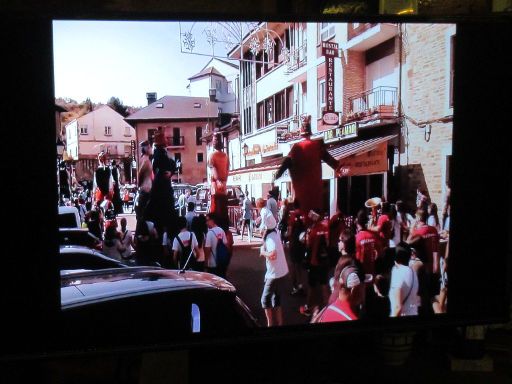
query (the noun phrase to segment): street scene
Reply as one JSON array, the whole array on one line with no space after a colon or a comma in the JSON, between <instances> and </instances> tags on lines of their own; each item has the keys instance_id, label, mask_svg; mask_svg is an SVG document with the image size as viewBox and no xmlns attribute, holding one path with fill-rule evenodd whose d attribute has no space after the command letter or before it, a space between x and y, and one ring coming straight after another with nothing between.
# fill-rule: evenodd
<instances>
[{"instance_id":1,"label":"street scene","mask_svg":"<svg viewBox=\"0 0 512 384\"><path fill-rule=\"evenodd\" d=\"M222 332L227 321L242 327L268 327L408 316L430 316L447 312L453 103L455 24L265 22L112 22L54 21L54 35L57 195L63 306L95 305L93 298L76 298L73 286L110 282L98 287L104 300L115 300L115 295L155 297L155 289L173 296L177 307L185 301L183 317L191 317L191 332ZM225 320L215 320L212 307L221 308ZM69 59L82 56L80 64ZM132 291L136 280L140 291Z\"/></svg>"}]
</instances>

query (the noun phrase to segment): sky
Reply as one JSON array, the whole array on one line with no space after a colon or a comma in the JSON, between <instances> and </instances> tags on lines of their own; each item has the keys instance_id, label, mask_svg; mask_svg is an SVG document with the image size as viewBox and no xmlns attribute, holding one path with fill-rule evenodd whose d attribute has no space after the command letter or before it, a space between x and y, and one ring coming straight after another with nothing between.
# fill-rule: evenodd
<instances>
[{"instance_id":1,"label":"sky","mask_svg":"<svg viewBox=\"0 0 512 384\"><path fill-rule=\"evenodd\" d=\"M189 83L188 78L196 74L207 64L211 57L180 52L180 31L178 22L88 21L53 21L53 36L55 97L70 98L80 102L90 98L93 103L105 103L113 96L119 98L124 105L136 107L147 105L146 92L156 92L158 98L168 95L189 95L186 87ZM196 47L194 51L205 54L211 52L199 23L193 26L196 34ZM217 44L216 49L217 54L225 55L226 49ZM190 27L192 22L181 27Z\"/></svg>"}]
</instances>

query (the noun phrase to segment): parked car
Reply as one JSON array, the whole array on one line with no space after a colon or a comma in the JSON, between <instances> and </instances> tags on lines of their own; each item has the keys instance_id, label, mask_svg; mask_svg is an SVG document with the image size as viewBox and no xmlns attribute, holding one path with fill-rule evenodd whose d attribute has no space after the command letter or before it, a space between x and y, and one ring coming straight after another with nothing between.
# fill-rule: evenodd
<instances>
[{"instance_id":1,"label":"parked car","mask_svg":"<svg viewBox=\"0 0 512 384\"><path fill-rule=\"evenodd\" d=\"M61 275L61 292L62 324L72 324L76 332L68 337L71 348L88 347L92 340L95 348L111 345L130 345L134 341L133 334L137 343L153 343L157 340L165 341L187 339L198 333L202 335L229 335L234 336L244 334L259 326L257 320L244 303L237 297L235 287L225 280L209 273L190 271L182 272L174 270L146 267L131 267L74 273L67 275Z\"/></svg>"},{"instance_id":2,"label":"parked car","mask_svg":"<svg viewBox=\"0 0 512 384\"><path fill-rule=\"evenodd\" d=\"M58 228L81 228L81 222L78 210L75 206L58 206Z\"/></svg>"},{"instance_id":3,"label":"parked car","mask_svg":"<svg viewBox=\"0 0 512 384\"><path fill-rule=\"evenodd\" d=\"M210 186L205 184L197 188L196 195L196 207L195 211L198 213L207 213L209 208L210 200ZM228 186L227 189L228 202L228 206L240 206L241 200L241 196L243 193L239 186Z\"/></svg>"},{"instance_id":4,"label":"parked car","mask_svg":"<svg viewBox=\"0 0 512 384\"><path fill-rule=\"evenodd\" d=\"M120 261L107 256L97 250L83 246L73 245L65 245L60 246L59 255L59 265L60 271L81 270L96 270L108 268L125 268L131 266L133 262L131 261Z\"/></svg>"},{"instance_id":5,"label":"parked car","mask_svg":"<svg viewBox=\"0 0 512 384\"><path fill-rule=\"evenodd\" d=\"M184 193L186 189L190 189L191 191L191 196L193 196L196 194L197 188L195 185L185 184L173 184L174 197L175 201L175 209L178 210L179 208L178 199L180 195Z\"/></svg>"},{"instance_id":6,"label":"parked car","mask_svg":"<svg viewBox=\"0 0 512 384\"><path fill-rule=\"evenodd\" d=\"M100 239L89 231L89 229L85 228L59 228L59 245L76 245L83 246L94 249L101 250L102 243Z\"/></svg>"}]
</instances>

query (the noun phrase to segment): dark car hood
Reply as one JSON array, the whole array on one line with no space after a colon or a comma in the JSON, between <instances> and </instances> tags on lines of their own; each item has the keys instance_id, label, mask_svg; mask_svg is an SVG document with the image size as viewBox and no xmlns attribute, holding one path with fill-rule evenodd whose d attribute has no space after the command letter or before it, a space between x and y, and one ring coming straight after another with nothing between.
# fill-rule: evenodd
<instances>
[{"instance_id":1,"label":"dark car hood","mask_svg":"<svg viewBox=\"0 0 512 384\"><path fill-rule=\"evenodd\" d=\"M215 289L232 292L236 292L234 286L224 279L208 273L189 271L180 274L179 271L144 267L130 267L121 269L113 269L73 273L61 277L61 304L63 309L93 301L97 302L130 296L146 295L158 292L197 289Z\"/></svg>"}]
</instances>

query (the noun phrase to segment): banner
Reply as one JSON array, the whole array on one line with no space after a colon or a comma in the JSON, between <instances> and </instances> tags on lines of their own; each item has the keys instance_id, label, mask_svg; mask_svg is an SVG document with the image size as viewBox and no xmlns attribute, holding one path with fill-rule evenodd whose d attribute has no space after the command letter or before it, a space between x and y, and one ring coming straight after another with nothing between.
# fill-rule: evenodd
<instances>
[{"instance_id":1,"label":"banner","mask_svg":"<svg viewBox=\"0 0 512 384\"><path fill-rule=\"evenodd\" d=\"M341 164L341 176L343 177L361 175L385 172L388 170L387 150L387 142L385 142L380 144L373 150L360 154L350 156L340 160Z\"/></svg>"}]
</instances>

